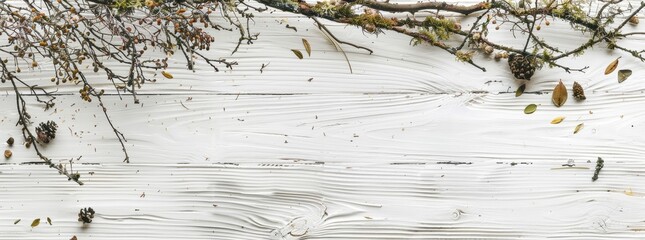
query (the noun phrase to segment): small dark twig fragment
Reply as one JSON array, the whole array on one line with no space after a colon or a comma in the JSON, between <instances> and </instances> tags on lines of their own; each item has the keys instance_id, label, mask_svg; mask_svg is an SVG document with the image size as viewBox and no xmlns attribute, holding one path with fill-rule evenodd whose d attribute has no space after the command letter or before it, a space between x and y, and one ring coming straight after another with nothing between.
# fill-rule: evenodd
<instances>
[{"instance_id":1,"label":"small dark twig fragment","mask_svg":"<svg viewBox=\"0 0 645 240\"><path fill-rule=\"evenodd\" d=\"M602 158L598 157L594 174L592 178L592 181L596 181L598 178L599 173L604 166L604 160Z\"/></svg>"}]
</instances>

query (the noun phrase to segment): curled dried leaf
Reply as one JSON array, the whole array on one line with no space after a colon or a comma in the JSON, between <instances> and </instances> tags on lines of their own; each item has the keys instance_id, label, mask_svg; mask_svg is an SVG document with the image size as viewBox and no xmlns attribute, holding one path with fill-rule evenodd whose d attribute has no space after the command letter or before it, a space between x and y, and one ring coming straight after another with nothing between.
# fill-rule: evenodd
<instances>
[{"instance_id":1,"label":"curled dried leaf","mask_svg":"<svg viewBox=\"0 0 645 240\"><path fill-rule=\"evenodd\" d=\"M71 240L78 240L78 239L75 235L71 238L69 239Z\"/></svg>"},{"instance_id":2,"label":"curled dried leaf","mask_svg":"<svg viewBox=\"0 0 645 240\"><path fill-rule=\"evenodd\" d=\"M605 70L605 75L607 75L611 73L617 68L619 61L620 57L618 57L607 66Z\"/></svg>"},{"instance_id":3,"label":"curled dried leaf","mask_svg":"<svg viewBox=\"0 0 645 240\"><path fill-rule=\"evenodd\" d=\"M555 118L549 123L554 124L558 124L562 122L565 118L564 116L560 116Z\"/></svg>"},{"instance_id":4,"label":"curled dried leaf","mask_svg":"<svg viewBox=\"0 0 645 240\"><path fill-rule=\"evenodd\" d=\"M622 69L618 71L618 82L621 83L626 80L628 80L626 79L632 75L632 70L628 69Z\"/></svg>"},{"instance_id":5,"label":"curled dried leaf","mask_svg":"<svg viewBox=\"0 0 645 240\"><path fill-rule=\"evenodd\" d=\"M291 49L291 50L299 59L303 59L303 54L301 53L302 52L296 49Z\"/></svg>"},{"instance_id":6,"label":"curled dried leaf","mask_svg":"<svg viewBox=\"0 0 645 240\"><path fill-rule=\"evenodd\" d=\"M303 38L302 41L305 49L308 54L308 56L311 56L311 47L309 43L306 39Z\"/></svg>"},{"instance_id":7,"label":"curled dried leaf","mask_svg":"<svg viewBox=\"0 0 645 240\"><path fill-rule=\"evenodd\" d=\"M581 124L578 124L575 128L573 133L576 134L581 130L584 128L584 123L579 123Z\"/></svg>"},{"instance_id":8,"label":"curled dried leaf","mask_svg":"<svg viewBox=\"0 0 645 240\"><path fill-rule=\"evenodd\" d=\"M537 105L535 104L530 104L525 107L524 112L526 114L531 114L535 112L537 108Z\"/></svg>"},{"instance_id":9,"label":"curled dried leaf","mask_svg":"<svg viewBox=\"0 0 645 240\"><path fill-rule=\"evenodd\" d=\"M169 79L173 79L174 78L173 75L166 71L162 71L162 75L167 78Z\"/></svg>"},{"instance_id":10,"label":"curled dried leaf","mask_svg":"<svg viewBox=\"0 0 645 240\"><path fill-rule=\"evenodd\" d=\"M52 225L52 222L50 218L48 217L47 216L47 221L49 225Z\"/></svg>"},{"instance_id":11,"label":"curled dried leaf","mask_svg":"<svg viewBox=\"0 0 645 240\"><path fill-rule=\"evenodd\" d=\"M553 104L557 107L561 107L567 101L568 95L567 90L565 85L564 85L561 80L559 83L554 89L552 96L552 100Z\"/></svg>"},{"instance_id":12,"label":"curled dried leaf","mask_svg":"<svg viewBox=\"0 0 645 240\"><path fill-rule=\"evenodd\" d=\"M38 226L40 223L40 218L36 218L38 219L34 219L31 224L31 226L32 228Z\"/></svg>"},{"instance_id":13,"label":"curled dried leaf","mask_svg":"<svg viewBox=\"0 0 645 240\"><path fill-rule=\"evenodd\" d=\"M12 152L9 150L5 150L4 153L4 157L8 159L9 158L12 156Z\"/></svg>"},{"instance_id":14,"label":"curled dried leaf","mask_svg":"<svg viewBox=\"0 0 645 240\"><path fill-rule=\"evenodd\" d=\"M519 86L515 93L515 97L518 97L522 95L525 90L526 86L526 84L523 84Z\"/></svg>"}]
</instances>

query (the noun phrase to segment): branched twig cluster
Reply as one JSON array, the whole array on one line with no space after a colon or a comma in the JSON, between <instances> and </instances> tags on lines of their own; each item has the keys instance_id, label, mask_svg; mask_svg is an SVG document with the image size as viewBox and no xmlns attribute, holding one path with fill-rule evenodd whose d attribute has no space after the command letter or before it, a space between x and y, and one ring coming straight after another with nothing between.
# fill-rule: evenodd
<instances>
[{"instance_id":1,"label":"branched twig cluster","mask_svg":"<svg viewBox=\"0 0 645 240\"><path fill-rule=\"evenodd\" d=\"M476 52L491 54L497 51L495 59L507 58L511 53L519 54L531 60L538 67L544 65L561 68L567 72L576 71L584 71L588 67L573 67L561 65L558 61L567 57L581 55L586 50L600 43L605 43L609 49L617 49L627 52L640 60L645 62L644 51L639 49L629 49L619 44L618 40L631 36L645 34L641 32L622 33L621 31L628 22L637 23L636 14L645 7L645 1L638 6L621 6L622 0L599 1L597 10L593 12L584 10L582 3L570 0L524 0L514 1L490 0L470 5L462 5L431 1L406 4L394 4L387 1L367 0L326 0L313 4L298 0L257 0L261 3L285 11L294 12L308 16L325 18L332 21L359 26L364 32L377 34L387 30L394 31L412 37L413 45L425 43L439 48L455 56L457 60L469 63L485 72L485 68L472 61ZM539 36L536 32L557 20L564 21L570 24L572 31L588 36L588 40L583 44L573 49L566 50L560 49ZM487 37L493 29L498 30L507 25L511 33L524 43L522 48L495 42ZM457 18L446 17L446 13L455 13L467 15L478 14L472 26L464 30ZM408 13L406 18L385 17L383 13ZM417 12L425 12L428 16L423 18L415 17ZM624 21L614 25L619 16L625 17Z\"/></svg>"},{"instance_id":2,"label":"branched twig cluster","mask_svg":"<svg viewBox=\"0 0 645 240\"><path fill-rule=\"evenodd\" d=\"M59 0L51 1L29 0L0 1L0 57L2 74L0 79L3 83L10 82L16 95L19 116L18 123L22 128L26 144L31 145L36 138L47 144L49 137L41 138L42 131L37 131L36 137L29 129L30 117L22 88L26 88L46 110L54 106L55 94L40 87L23 81L20 76L25 69L53 69L50 81L56 84L71 84L79 86L81 99L88 102L96 99L125 154L124 162L129 162L129 157L125 146L126 138L114 125L101 98L106 91L93 87L106 79L113 85L120 98L122 92L130 94L138 104L137 91L144 83L156 81L154 71L168 68L168 58L178 52L185 59L187 69L193 70L197 60L208 64L217 72L220 66L230 68L238 63L208 56L203 53L211 48L214 38L206 29L232 31L236 29L240 31L238 46L243 43L250 43L257 38L257 34L251 34L249 26L253 16L249 10L261 11L239 0L195 1L171 0ZM33 144L39 157L53 167L58 167ZM217 21L212 17L218 13L223 20ZM102 78L93 77L102 74ZM65 169L58 169L61 174ZM67 175L71 179L79 179Z\"/></svg>"}]
</instances>

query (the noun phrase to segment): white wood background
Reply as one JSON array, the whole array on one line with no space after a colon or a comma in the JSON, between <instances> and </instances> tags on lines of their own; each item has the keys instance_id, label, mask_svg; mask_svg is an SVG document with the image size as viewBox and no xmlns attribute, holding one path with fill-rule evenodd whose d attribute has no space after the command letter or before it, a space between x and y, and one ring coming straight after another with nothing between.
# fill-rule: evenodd
<instances>
[{"instance_id":1,"label":"white wood background","mask_svg":"<svg viewBox=\"0 0 645 240\"><path fill-rule=\"evenodd\" d=\"M307 18L278 12L257 14L254 27L261 38L230 57L236 33L218 32L212 54L238 61L240 66L215 74L202 64L195 74L182 69L181 63L170 66L175 79L145 85L140 91L141 105L111 94L105 98L116 126L126 134L131 163L123 164L119 144L95 103L84 103L78 95L78 85L50 86L59 93L55 111L40 112L38 104L31 105L35 121L56 120L61 128L56 140L44 149L47 155L61 161L82 156L75 168L87 185L78 186L45 166L31 163L38 160L33 151L18 144L10 148L15 156L0 163L0 239L68 239L74 234L80 239L496 239L645 239L645 110L644 64L624 54L619 69L634 69L633 77L618 85L615 75L604 76L604 67L621 53L597 47L579 58L562 62L574 66L591 66L586 73L568 74L558 69L542 69L527 84L527 93L516 99L513 92L522 82L513 79L504 61L498 63L483 55L477 58L489 71L485 72L453 60L453 56L428 46L409 46L409 38L389 31L379 36L365 35L357 28L327 23L337 37L375 49L373 55L345 46L355 73L350 74L343 58ZM16 123L15 96L4 83L0 95L0 139L20 136ZM569 101L559 109L550 103L550 92L560 78L570 88L573 81L581 82L589 98L583 102ZM563 47L572 47L585 41L583 37L567 34L568 24L556 21L542 32ZM77 221L77 211L88 206L98 211L94 222L85 226ZM289 49L302 47L301 38L307 38L313 48L312 56L298 60ZM45 68L28 76L30 82L45 84L49 71ZM591 181L597 156L606 160L597 182ZM523 44L523 39L514 40L505 30L494 36L502 42ZM52 218L53 225L28 226L34 218ZM98 77L92 81L112 94L111 83ZM525 115L522 109L531 102L540 105L533 115ZM624 43L636 49L645 48L642 38ZM548 124L556 116L566 116L565 122L557 125ZM558 169L571 160L581 169ZM574 135L573 128L583 122L586 128ZM642 26L626 26L628 31L644 31ZM297 32L286 28L280 21L299 28ZM271 63L260 74L261 63Z\"/></svg>"}]
</instances>

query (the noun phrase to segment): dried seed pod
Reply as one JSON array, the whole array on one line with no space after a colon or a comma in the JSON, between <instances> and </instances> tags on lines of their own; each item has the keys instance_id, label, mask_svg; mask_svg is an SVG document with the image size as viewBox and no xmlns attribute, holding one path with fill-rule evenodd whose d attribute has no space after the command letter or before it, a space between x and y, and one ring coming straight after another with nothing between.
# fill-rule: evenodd
<instances>
[{"instance_id":1,"label":"dried seed pod","mask_svg":"<svg viewBox=\"0 0 645 240\"><path fill-rule=\"evenodd\" d=\"M584 91L580 84L576 82L574 82L573 85L573 95L575 99L581 101L586 99L586 95L585 97Z\"/></svg>"},{"instance_id":2,"label":"dried seed pod","mask_svg":"<svg viewBox=\"0 0 645 240\"><path fill-rule=\"evenodd\" d=\"M631 24L636 25L639 23L639 18L636 16L634 16L630 18L629 21Z\"/></svg>"},{"instance_id":3,"label":"dried seed pod","mask_svg":"<svg viewBox=\"0 0 645 240\"><path fill-rule=\"evenodd\" d=\"M486 46L482 49L484 49L484 53L488 54L492 54L494 50L495 49L491 46Z\"/></svg>"}]
</instances>

